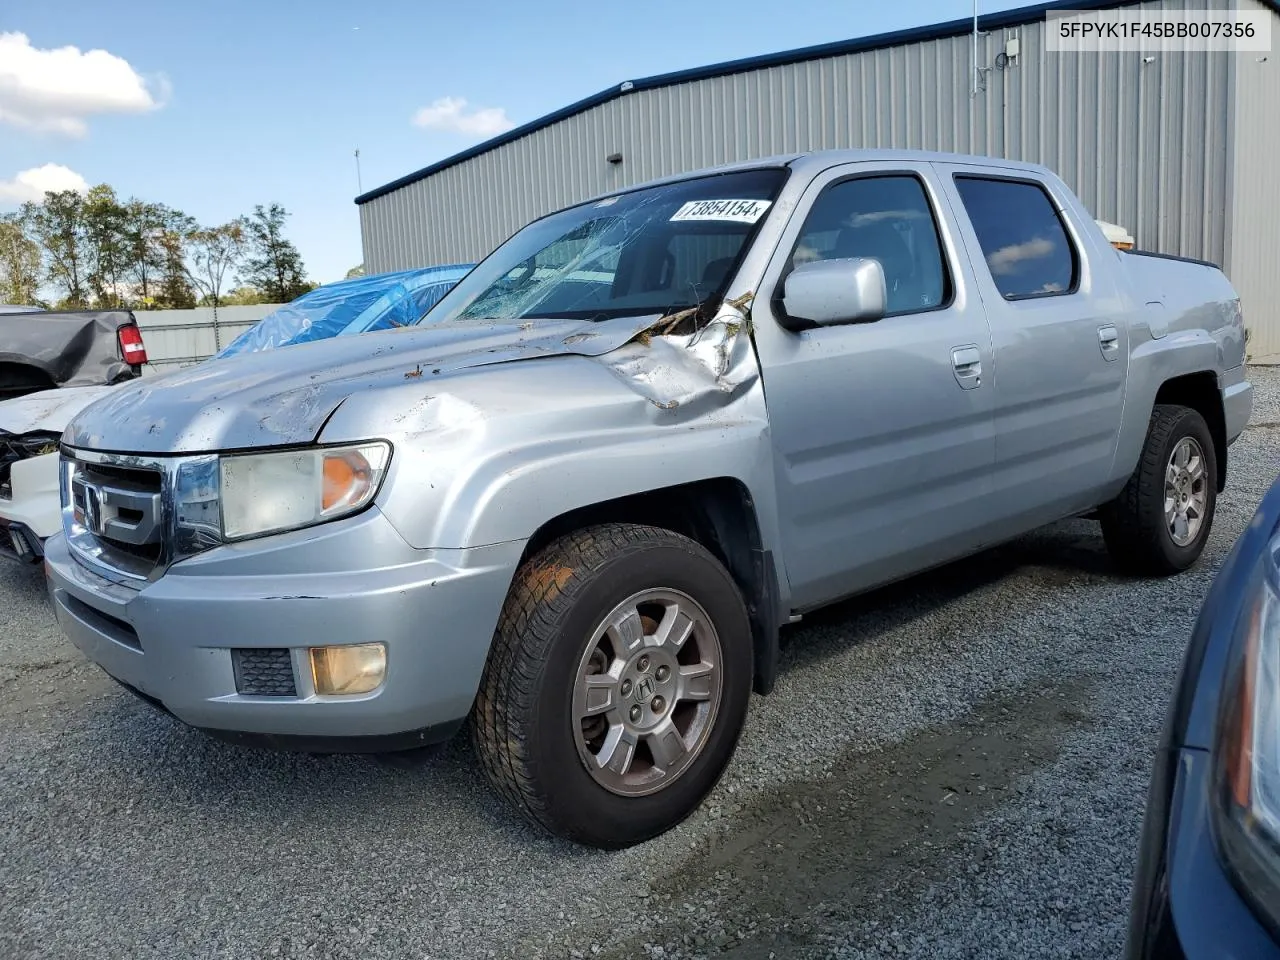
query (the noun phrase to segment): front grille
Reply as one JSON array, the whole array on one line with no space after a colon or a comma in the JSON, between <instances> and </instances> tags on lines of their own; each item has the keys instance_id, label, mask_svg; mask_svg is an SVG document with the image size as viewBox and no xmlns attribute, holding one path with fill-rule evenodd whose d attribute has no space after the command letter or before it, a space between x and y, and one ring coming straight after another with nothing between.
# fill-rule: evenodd
<instances>
[{"instance_id":1,"label":"front grille","mask_svg":"<svg viewBox=\"0 0 1280 960\"><path fill-rule=\"evenodd\" d=\"M63 502L63 525L67 544L80 563L114 582L152 581L161 576L170 565L223 543L219 493L219 458L215 453L186 456L154 456L100 453L63 446L60 485Z\"/></svg>"},{"instance_id":2,"label":"front grille","mask_svg":"<svg viewBox=\"0 0 1280 960\"><path fill-rule=\"evenodd\" d=\"M107 565L130 575L145 578L162 563L164 556L164 517L160 503L163 487L163 477L159 469L78 460L75 464L70 489L75 521L81 532L71 539L75 547L89 542Z\"/></svg>"},{"instance_id":3,"label":"front grille","mask_svg":"<svg viewBox=\"0 0 1280 960\"><path fill-rule=\"evenodd\" d=\"M296 688L290 650L283 648L240 648L231 650L237 693L244 695L288 697L296 696Z\"/></svg>"},{"instance_id":4,"label":"front grille","mask_svg":"<svg viewBox=\"0 0 1280 960\"><path fill-rule=\"evenodd\" d=\"M110 551L118 555L124 555L154 566L160 559L162 544L136 545L112 539L104 536L100 538Z\"/></svg>"},{"instance_id":5,"label":"front grille","mask_svg":"<svg viewBox=\"0 0 1280 960\"><path fill-rule=\"evenodd\" d=\"M161 476L159 472L152 469L136 467L125 467L112 464L81 462L80 473L90 479L106 482L115 481L124 481L150 492L159 492L161 488Z\"/></svg>"}]
</instances>

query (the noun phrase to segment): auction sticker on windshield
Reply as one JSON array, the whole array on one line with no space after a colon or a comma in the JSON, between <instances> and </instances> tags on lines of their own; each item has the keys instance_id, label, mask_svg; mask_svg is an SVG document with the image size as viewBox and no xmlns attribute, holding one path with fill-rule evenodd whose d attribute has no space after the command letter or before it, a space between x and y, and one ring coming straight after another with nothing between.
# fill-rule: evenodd
<instances>
[{"instance_id":1,"label":"auction sticker on windshield","mask_svg":"<svg viewBox=\"0 0 1280 960\"><path fill-rule=\"evenodd\" d=\"M673 222L680 221L730 221L753 224L759 220L771 205L771 201L744 199L718 199L687 202L669 219Z\"/></svg>"}]
</instances>

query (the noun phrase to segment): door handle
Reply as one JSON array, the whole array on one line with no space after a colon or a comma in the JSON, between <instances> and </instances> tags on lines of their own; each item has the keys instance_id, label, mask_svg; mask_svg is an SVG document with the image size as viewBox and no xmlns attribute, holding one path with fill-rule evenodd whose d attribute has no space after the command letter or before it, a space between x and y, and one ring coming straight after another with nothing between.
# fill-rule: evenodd
<instances>
[{"instance_id":1,"label":"door handle","mask_svg":"<svg viewBox=\"0 0 1280 960\"><path fill-rule=\"evenodd\" d=\"M951 352L954 372L958 384L964 389L973 389L980 386L982 370L981 361L981 353L978 347L973 345L968 345L953 348Z\"/></svg>"},{"instance_id":2,"label":"door handle","mask_svg":"<svg viewBox=\"0 0 1280 960\"><path fill-rule=\"evenodd\" d=\"M1104 359L1113 361L1118 357L1119 337L1117 328L1111 324L1105 324L1098 328L1099 345Z\"/></svg>"}]
</instances>

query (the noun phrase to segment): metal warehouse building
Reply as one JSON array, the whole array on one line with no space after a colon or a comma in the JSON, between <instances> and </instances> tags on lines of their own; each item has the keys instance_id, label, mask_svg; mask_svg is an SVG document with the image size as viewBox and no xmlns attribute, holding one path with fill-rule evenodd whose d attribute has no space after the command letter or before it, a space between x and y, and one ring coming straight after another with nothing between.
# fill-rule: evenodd
<instances>
[{"instance_id":1,"label":"metal warehouse building","mask_svg":"<svg viewBox=\"0 0 1280 960\"><path fill-rule=\"evenodd\" d=\"M1046 50L1046 12L1060 8L1219 9L1269 14L1280 39L1280 3L1269 0L1192 0L1186 3L1071 0L994 14L969 20L784 52L623 83L358 197L365 267L372 272L480 258L531 219L571 203L672 173L767 155L836 147L893 147L976 153L1044 164L1059 173L1098 218L1127 226L1140 248L1220 262L1241 293L1254 361L1280 361L1280 53L1057 53Z\"/></svg>"}]
</instances>

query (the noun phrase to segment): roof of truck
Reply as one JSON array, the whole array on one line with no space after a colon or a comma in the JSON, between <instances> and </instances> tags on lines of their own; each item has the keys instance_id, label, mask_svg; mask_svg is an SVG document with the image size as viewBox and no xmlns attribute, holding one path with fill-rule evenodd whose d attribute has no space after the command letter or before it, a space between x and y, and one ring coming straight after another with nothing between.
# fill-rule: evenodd
<instances>
[{"instance_id":1,"label":"roof of truck","mask_svg":"<svg viewBox=\"0 0 1280 960\"><path fill-rule=\"evenodd\" d=\"M439 161L357 196L354 203L361 205L516 140L629 93L835 56L862 52L910 43L924 42L967 34L973 30L972 16L940 23L729 61L622 82ZM1037 21L1053 10L1097 10L1136 5L1144 0L1056 0L979 16L979 30L991 31ZM1258 0L1267 8L1280 15L1280 0Z\"/></svg>"},{"instance_id":2,"label":"roof of truck","mask_svg":"<svg viewBox=\"0 0 1280 960\"><path fill-rule=\"evenodd\" d=\"M833 148L777 155L728 163L676 173L611 190L583 200L583 204L592 203L609 196L621 195L659 185L737 171L788 166L802 170L811 165L822 168L838 164L881 161L903 161L919 163L941 162L1003 169L1046 176L1054 176L1053 171L1040 164L988 156L899 148Z\"/></svg>"}]
</instances>

